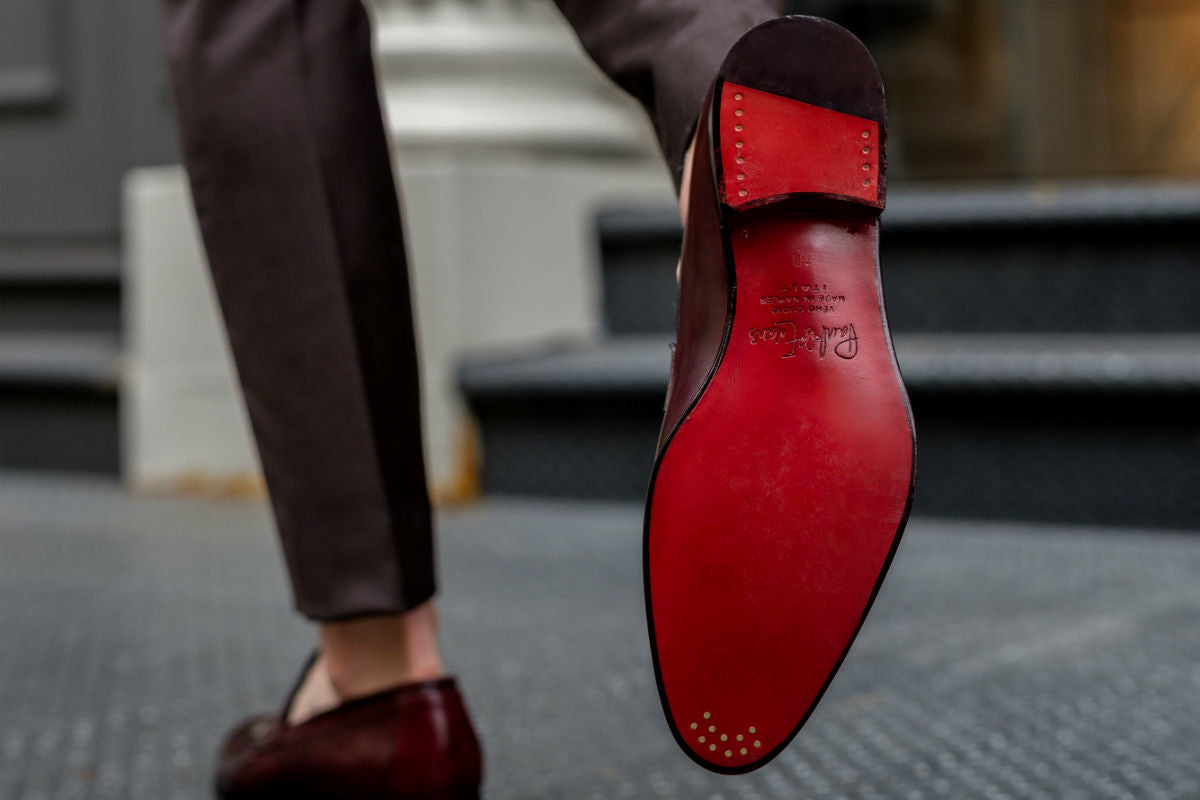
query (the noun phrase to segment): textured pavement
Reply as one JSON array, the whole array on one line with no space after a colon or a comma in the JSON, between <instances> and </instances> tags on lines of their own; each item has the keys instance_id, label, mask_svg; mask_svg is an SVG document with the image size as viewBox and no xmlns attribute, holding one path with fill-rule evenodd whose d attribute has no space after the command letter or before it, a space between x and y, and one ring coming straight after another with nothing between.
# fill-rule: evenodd
<instances>
[{"instance_id":1,"label":"textured pavement","mask_svg":"<svg viewBox=\"0 0 1200 800\"><path fill-rule=\"evenodd\" d=\"M494 501L442 514L443 620L449 663L462 678L488 752L488 799L679 798L683 800L837 798L1200 799L1200 537L1176 533L994 525L915 519L870 619L826 699L789 750L765 770L743 777L710 776L678 752L661 718L650 668L641 603L639 509L626 505ZM0 474L0 799L114 798L122 800L206 800L212 752L223 729L246 711L278 704L312 639L308 628L292 617L267 513L259 504L128 497L110 482Z\"/></svg>"}]
</instances>

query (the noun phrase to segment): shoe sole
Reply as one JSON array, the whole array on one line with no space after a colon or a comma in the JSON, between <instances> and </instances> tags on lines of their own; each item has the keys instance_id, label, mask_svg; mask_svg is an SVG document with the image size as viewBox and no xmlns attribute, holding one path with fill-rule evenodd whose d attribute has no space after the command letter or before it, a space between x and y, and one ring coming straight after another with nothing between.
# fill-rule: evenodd
<instances>
[{"instance_id":1,"label":"shoe sole","mask_svg":"<svg viewBox=\"0 0 1200 800\"><path fill-rule=\"evenodd\" d=\"M771 761L796 735L829 685L869 611L895 553L908 517L915 477L915 437L911 414L884 315L878 260L878 215L884 204L886 130L878 72L862 44L838 25L808 17L787 17L760 25L736 43L717 80L708 119L712 166L722 217L722 238L731 286L724 341L703 389L672 431L652 473L643 528L646 608L658 690L671 730L687 755L720 774L749 772ZM830 76L787 56L816 47L843 72Z\"/></svg>"}]
</instances>

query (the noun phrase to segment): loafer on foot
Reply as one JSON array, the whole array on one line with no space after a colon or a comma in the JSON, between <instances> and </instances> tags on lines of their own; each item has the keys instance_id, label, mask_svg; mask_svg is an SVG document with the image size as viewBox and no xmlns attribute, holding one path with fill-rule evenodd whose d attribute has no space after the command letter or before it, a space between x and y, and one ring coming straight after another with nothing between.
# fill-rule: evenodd
<instances>
[{"instance_id":1,"label":"loafer on foot","mask_svg":"<svg viewBox=\"0 0 1200 800\"><path fill-rule=\"evenodd\" d=\"M453 679L446 678L411 684L355 700L296 725L287 724L285 713L252 717L230 732L219 757L215 791L220 800L478 800L482 772L480 747L464 703Z\"/></svg>"}]
</instances>

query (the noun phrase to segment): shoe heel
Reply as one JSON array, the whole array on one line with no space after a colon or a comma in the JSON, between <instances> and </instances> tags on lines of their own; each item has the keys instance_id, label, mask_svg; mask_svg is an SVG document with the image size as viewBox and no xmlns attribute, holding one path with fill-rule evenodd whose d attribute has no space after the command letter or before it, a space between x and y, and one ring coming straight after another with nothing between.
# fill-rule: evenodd
<instances>
[{"instance_id":1,"label":"shoe heel","mask_svg":"<svg viewBox=\"0 0 1200 800\"><path fill-rule=\"evenodd\" d=\"M882 144L879 123L731 82L723 82L719 96L716 150L719 154L718 187L722 202L734 212L802 195L849 201L882 210L884 204L881 163Z\"/></svg>"}]
</instances>

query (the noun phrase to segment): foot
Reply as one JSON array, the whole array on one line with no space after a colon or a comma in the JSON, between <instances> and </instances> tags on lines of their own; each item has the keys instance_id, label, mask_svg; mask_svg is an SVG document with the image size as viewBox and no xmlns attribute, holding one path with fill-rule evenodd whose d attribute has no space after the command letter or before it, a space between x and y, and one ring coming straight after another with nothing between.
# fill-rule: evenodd
<instances>
[{"instance_id":1,"label":"foot","mask_svg":"<svg viewBox=\"0 0 1200 800\"><path fill-rule=\"evenodd\" d=\"M333 800L465 800L477 799L482 770L479 743L454 680L444 676L436 635L436 613L431 602L409 613L322 624L320 654L311 659L280 714L263 714L246 720L227 737L218 765L217 786L219 800L261 800L268 797Z\"/></svg>"},{"instance_id":2,"label":"foot","mask_svg":"<svg viewBox=\"0 0 1200 800\"><path fill-rule=\"evenodd\" d=\"M299 725L311 718L338 707L345 699L337 692L329 675L325 656L319 653L309 665L286 710L286 720L289 725Z\"/></svg>"},{"instance_id":3,"label":"foot","mask_svg":"<svg viewBox=\"0 0 1200 800\"><path fill-rule=\"evenodd\" d=\"M720 773L755 770L782 751L815 707L852 643L885 574L905 524L914 478L913 428L883 313L877 263L878 217L883 207L886 124L881 82L870 55L852 35L832 23L810 17L786 17L759 25L734 45L719 74L699 124L682 205L685 215L677 340L657 458L644 516L647 613L660 698L677 741L693 760Z\"/></svg>"},{"instance_id":4,"label":"foot","mask_svg":"<svg viewBox=\"0 0 1200 800\"><path fill-rule=\"evenodd\" d=\"M679 198L681 224L686 226L691 192L691 175L693 167L694 153L698 136L694 135L685 154ZM682 265L682 255L677 263L676 274L677 284L681 283Z\"/></svg>"},{"instance_id":5,"label":"foot","mask_svg":"<svg viewBox=\"0 0 1200 800\"><path fill-rule=\"evenodd\" d=\"M482 769L479 743L461 695L451 678L413 683L343 703L294 726L277 715L261 715L245 721L229 735L219 757L215 786L218 800L264 800L271 797L298 800L478 800Z\"/></svg>"}]
</instances>

